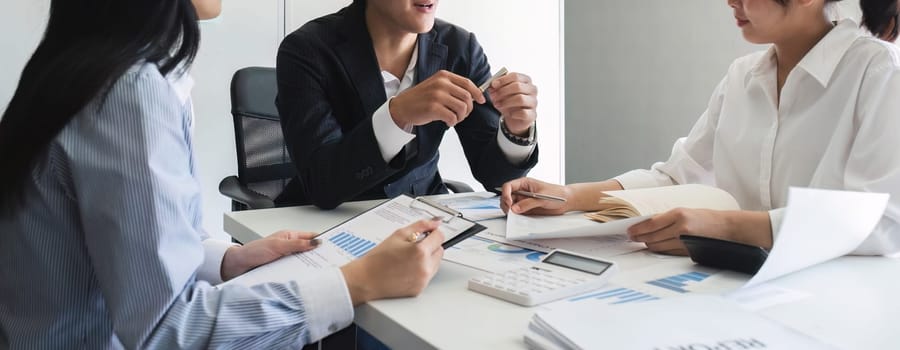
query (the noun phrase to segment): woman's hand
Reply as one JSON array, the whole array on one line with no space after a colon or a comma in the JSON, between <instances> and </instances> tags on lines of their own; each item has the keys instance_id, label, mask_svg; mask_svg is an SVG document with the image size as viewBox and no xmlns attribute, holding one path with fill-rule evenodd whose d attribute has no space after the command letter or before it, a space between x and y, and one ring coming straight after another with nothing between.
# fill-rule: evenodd
<instances>
[{"instance_id":1,"label":"woman's hand","mask_svg":"<svg viewBox=\"0 0 900 350\"><path fill-rule=\"evenodd\" d=\"M696 209L678 208L654 216L649 219L628 228L628 234L631 240L645 243L650 250L659 253L677 255L688 255L687 250L678 237L683 234L688 234L734 241L762 247L769 250L772 245L772 235L768 212L738 211L723 211L704 209Z\"/></svg>"},{"instance_id":2,"label":"woman's hand","mask_svg":"<svg viewBox=\"0 0 900 350\"><path fill-rule=\"evenodd\" d=\"M317 233L284 230L275 233L267 237L250 242L242 246L231 247L226 252L221 265L221 275L223 280L227 281L244 273L258 266L263 265L291 254L310 250L318 246L319 241L313 239Z\"/></svg>"},{"instance_id":3,"label":"woman's hand","mask_svg":"<svg viewBox=\"0 0 900 350\"><path fill-rule=\"evenodd\" d=\"M501 208L505 213L511 211L517 214L559 215L571 210L568 205L572 202L572 192L565 186L552 184L531 178L521 178L507 182L503 185L500 202ZM551 195L567 199L566 202L562 202L517 195L512 192L516 191L525 191Z\"/></svg>"},{"instance_id":4,"label":"woman's hand","mask_svg":"<svg viewBox=\"0 0 900 350\"><path fill-rule=\"evenodd\" d=\"M390 298L415 296L421 293L438 270L444 251L441 245L444 241L444 236L438 229L440 221L423 220L396 231L361 258L341 267L353 304L358 305L371 300ZM424 239L417 240L418 236L429 232Z\"/></svg>"}]
</instances>

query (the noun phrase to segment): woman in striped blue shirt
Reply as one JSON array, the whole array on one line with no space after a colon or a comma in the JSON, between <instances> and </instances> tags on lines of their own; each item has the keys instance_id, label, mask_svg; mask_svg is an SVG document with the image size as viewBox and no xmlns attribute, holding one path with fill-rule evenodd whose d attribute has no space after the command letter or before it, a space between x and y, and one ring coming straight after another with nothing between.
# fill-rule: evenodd
<instances>
[{"instance_id":1,"label":"woman in striped blue shirt","mask_svg":"<svg viewBox=\"0 0 900 350\"><path fill-rule=\"evenodd\" d=\"M252 348L293 347L312 342L351 324L354 306L372 299L418 295L435 273L443 253L437 222L420 222L400 230L365 256L339 269L299 270L294 281L247 286L212 286L286 255L315 248L311 233L284 231L240 247L209 239L200 227L200 191L192 149L191 81L186 72L199 46L198 19L217 16L221 0L53 0L46 34L23 71L17 90L0 123L0 225L0 348ZM436 232L417 244L410 243L409 236L422 231Z\"/></svg>"}]
</instances>

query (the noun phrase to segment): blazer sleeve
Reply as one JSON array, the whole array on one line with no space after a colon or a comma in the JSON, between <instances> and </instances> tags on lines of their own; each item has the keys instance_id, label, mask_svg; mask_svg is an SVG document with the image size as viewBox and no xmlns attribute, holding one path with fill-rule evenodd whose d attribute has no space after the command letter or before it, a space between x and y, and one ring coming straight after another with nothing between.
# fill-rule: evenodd
<instances>
[{"instance_id":1,"label":"blazer sleeve","mask_svg":"<svg viewBox=\"0 0 900 350\"><path fill-rule=\"evenodd\" d=\"M277 57L278 96L276 102L280 116L286 144L307 196L311 203L321 208L331 209L377 185L390 176L403 168L408 158L406 150L401 151L389 164L385 162L379 150L373 129L371 116L366 116L351 129L345 132L339 123L328 96L329 81L338 79L343 73L325 63L338 58L328 56L332 50L307 33L299 32L287 37L281 44ZM350 91L343 91L341 95L356 96ZM348 99L345 103L357 103Z\"/></svg>"},{"instance_id":2,"label":"blazer sleeve","mask_svg":"<svg viewBox=\"0 0 900 350\"><path fill-rule=\"evenodd\" d=\"M510 180L524 176L535 166L538 160L538 149L537 145L529 157L519 165L510 163L497 142L500 114L489 100L483 105L476 104L471 114L461 123L455 126L459 138L473 175L487 189L498 187ZM491 68L481 46L473 34L469 32L467 46L469 69L467 76L473 81L485 81L491 76Z\"/></svg>"}]
</instances>

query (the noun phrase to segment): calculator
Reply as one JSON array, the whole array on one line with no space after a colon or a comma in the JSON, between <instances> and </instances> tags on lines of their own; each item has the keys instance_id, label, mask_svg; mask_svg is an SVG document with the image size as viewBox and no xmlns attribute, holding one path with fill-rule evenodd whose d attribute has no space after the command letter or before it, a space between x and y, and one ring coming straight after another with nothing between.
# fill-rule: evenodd
<instances>
[{"instance_id":1,"label":"calculator","mask_svg":"<svg viewBox=\"0 0 900 350\"><path fill-rule=\"evenodd\" d=\"M617 265L613 262L568 251L557 249L548 254L540 262L530 266L473 278L468 281L468 289L517 304L525 306L533 306L587 292L602 287L617 270Z\"/></svg>"}]
</instances>

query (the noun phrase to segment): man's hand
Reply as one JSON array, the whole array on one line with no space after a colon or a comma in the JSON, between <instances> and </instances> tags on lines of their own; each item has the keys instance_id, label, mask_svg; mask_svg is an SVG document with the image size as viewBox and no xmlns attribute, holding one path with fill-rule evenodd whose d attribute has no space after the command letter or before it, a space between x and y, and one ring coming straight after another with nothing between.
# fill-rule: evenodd
<instances>
[{"instance_id":1,"label":"man's hand","mask_svg":"<svg viewBox=\"0 0 900 350\"><path fill-rule=\"evenodd\" d=\"M518 73L510 73L493 81L487 91L490 95L494 107L500 112L509 131L515 135L525 137L536 120L537 95L538 91L537 87L533 85L530 77L524 74Z\"/></svg>"},{"instance_id":2,"label":"man's hand","mask_svg":"<svg viewBox=\"0 0 900 350\"><path fill-rule=\"evenodd\" d=\"M223 281L227 281L244 273L258 266L263 265L288 255L313 249L318 245L318 241L312 238L317 234L310 232L289 231L285 230L274 233L267 237L250 242L245 245L232 247L227 250L221 265L221 274Z\"/></svg>"},{"instance_id":3,"label":"man's hand","mask_svg":"<svg viewBox=\"0 0 900 350\"><path fill-rule=\"evenodd\" d=\"M487 101L477 86L467 78L442 70L422 82L391 99L388 107L391 116L398 127L402 128L427 124L438 120L443 121L448 127L452 127L464 120L471 112L473 108L473 101L482 104Z\"/></svg>"}]
</instances>

